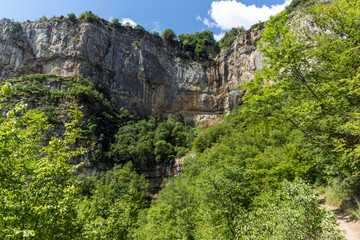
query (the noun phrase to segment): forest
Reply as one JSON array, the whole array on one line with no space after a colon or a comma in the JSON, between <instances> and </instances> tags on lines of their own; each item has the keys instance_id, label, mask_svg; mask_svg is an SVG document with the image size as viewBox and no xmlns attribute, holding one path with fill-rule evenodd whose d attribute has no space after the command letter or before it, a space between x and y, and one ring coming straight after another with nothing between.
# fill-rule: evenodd
<instances>
[{"instance_id":1,"label":"forest","mask_svg":"<svg viewBox=\"0 0 360 240\"><path fill-rule=\"evenodd\" d=\"M335 0L330 2L312 3L295 2L291 7L302 6L295 11L284 11L265 22L261 40L256 43L266 59L265 67L256 73L254 81L245 82L237 88L245 93L242 104L219 122L207 127L194 127L171 116L167 120L155 116L140 120L123 109L116 111L111 105L105 91L99 86L82 77L68 78L51 75L37 75L19 76L1 81L0 110L0 239L7 239L252 239L345 239L336 226L336 218L332 212L321 207L316 192L324 195L329 203L336 205L356 219L360 219L360 31L360 2L356 0ZM171 179L170 183L160 192L157 200L150 201L149 180L140 172L143 167L159 163L168 163L172 158L187 156L181 175ZM86 156L96 163L104 163L109 167L86 175L79 171L85 163L79 160ZM196 41L205 42L201 34L179 36L180 40L196 57ZM235 36L243 29L234 29L227 37ZM208 44L213 44L211 37Z\"/></svg>"}]
</instances>

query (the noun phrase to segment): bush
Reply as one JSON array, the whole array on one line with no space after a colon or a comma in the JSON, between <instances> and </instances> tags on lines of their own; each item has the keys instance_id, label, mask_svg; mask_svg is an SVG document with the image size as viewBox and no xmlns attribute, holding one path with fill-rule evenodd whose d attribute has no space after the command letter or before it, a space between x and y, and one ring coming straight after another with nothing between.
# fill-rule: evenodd
<instances>
[{"instance_id":1,"label":"bush","mask_svg":"<svg viewBox=\"0 0 360 240\"><path fill-rule=\"evenodd\" d=\"M240 33L245 31L245 28L243 27L239 27L237 28L232 28L230 32L225 33L225 36L217 43L220 49L225 48L230 48L232 45L235 39Z\"/></svg>"},{"instance_id":2,"label":"bush","mask_svg":"<svg viewBox=\"0 0 360 240\"><path fill-rule=\"evenodd\" d=\"M75 14L74 13L70 13L69 15L68 13L68 19L74 22L78 19L77 18Z\"/></svg>"},{"instance_id":3,"label":"bush","mask_svg":"<svg viewBox=\"0 0 360 240\"><path fill-rule=\"evenodd\" d=\"M146 32L145 28L138 24L134 27L134 29L137 33L142 35L143 34Z\"/></svg>"},{"instance_id":4,"label":"bush","mask_svg":"<svg viewBox=\"0 0 360 240\"><path fill-rule=\"evenodd\" d=\"M308 0L293 0L286 8L286 12L289 13L293 12L294 11L299 7L301 7L305 6L307 2L312 2Z\"/></svg>"},{"instance_id":5,"label":"bush","mask_svg":"<svg viewBox=\"0 0 360 240\"><path fill-rule=\"evenodd\" d=\"M238 222L236 232L237 237L247 239L322 239L337 240L343 239L340 231L336 227L336 218L331 212L321 207L319 201L310 186L302 182L293 183L285 182L283 188L275 192L270 192L264 194L256 200L256 207L244 217L239 215L236 221Z\"/></svg>"},{"instance_id":6,"label":"bush","mask_svg":"<svg viewBox=\"0 0 360 240\"><path fill-rule=\"evenodd\" d=\"M49 19L45 16L43 16L38 20L41 21L47 21Z\"/></svg>"},{"instance_id":7,"label":"bush","mask_svg":"<svg viewBox=\"0 0 360 240\"><path fill-rule=\"evenodd\" d=\"M161 36L163 39L170 42L175 41L176 37L176 35L174 31L170 29L168 29L164 31Z\"/></svg>"},{"instance_id":8,"label":"bush","mask_svg":"<svg viewBox=\"0 0 360 240\"><path fill-rule=\"evenodd\" d=\"M107 24L111 27L115 27L113 28L121 27L121 23L120 23L118 18L115 18L111 19L111 21Z\"/></svg>"},{"instance_id":9,"label":"bush","mask_svg":"<svg viewBox=\"0 0 360 240\"><path fill-rule=\"evenodd\" d=\"M181 34L178 38L179 40L182 44L183 49L186 51L186 55L190 58L199 61L209 60L209 56L208 52L207 47L215 44L215 40L212 32L208 30L206 30L202 32L197 32L193 34Z\"/></svg>"},{"instance_id":10,"label":"bush","mask_svg":"<svg viewBox=\"0 0 360 240\"><path fill-rule=\"evenodd\" d=\"M195 56L196 60L201 61L208 60L208 52L206 47L203 41L202 41L196 45L195 52Z\"/></svg>"},{"instance_id":11,"label":"bush","mask_svg":"<svg viewBox=\"0 0 360 240\"><path fill-rule=\"evenodd\" d=\"M93 13L90 11L86 11L86 12L79 15L78 19L83 21L90 22L100 22L101 20L101 18L97 15Z\"/></svg>"},{"instance_id":12,"label":"bush","mask_svg":"<svg viewBox=\"0 0 360 240\"><path fill-rule=\"evenodd\" d=\"M213 143L217 142L220 137L224 135L225 135L225 127L221 124L217 124L209 127L205 130L199 133L195 140L194 139L193 145L194 149L198 152L203 152L206 148L210 148Z\"/></svg>"}]
</instances>

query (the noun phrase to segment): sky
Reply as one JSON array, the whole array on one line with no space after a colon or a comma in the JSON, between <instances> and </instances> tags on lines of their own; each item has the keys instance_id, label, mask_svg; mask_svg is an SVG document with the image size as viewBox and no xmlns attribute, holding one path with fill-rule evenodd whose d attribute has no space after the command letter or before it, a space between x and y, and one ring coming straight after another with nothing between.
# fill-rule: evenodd
<instances>
[{"instance_id":1,"label":"sky","mask_svg":"<svg viewBox=\"0 0 360 240\"><path fill-rule=\"evenodd\" d=\"M132 24L139 24L149 31L155 31L160 33L169 28L175 31L177 35L185 33L193 33L198 31L209 30L213 31L216 39L218 40L228 31L233 27L238 27L243 26L247 28L256 23L267 20L269 16L274 15L283 10L286 5L290 4L291 0L220 0L216 1L212 0L59 0L55 1L51 0L0 0L1 4L0 13L0 19L7 18L17 21L36 20L43 16L49 17L64 15L71 13L78 15L86 11L90 11L107 20L114 18L118 18L121 22L128 22Z\"/></svg>"}]
</instances>

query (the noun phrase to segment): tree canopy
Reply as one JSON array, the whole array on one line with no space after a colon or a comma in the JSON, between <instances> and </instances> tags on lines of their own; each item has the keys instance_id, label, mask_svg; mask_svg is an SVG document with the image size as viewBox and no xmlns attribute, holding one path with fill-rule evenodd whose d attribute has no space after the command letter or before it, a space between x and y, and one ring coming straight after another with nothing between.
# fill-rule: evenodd
<instances>
[{"instance_id":1,"label":"tree canopy","mask_svg":"<svg viewBox=\"0 0 360 240\"><path fill-rule=\"evenodd\" d=\"M46 135L54 127L48 123L45 114L37 110L26 110L26 105L20 103L0 116L0 196L1 200L0 207L0 238L5 239L26 239L30 238L43 239L68 239L78 235L78 228L75 223L76 217L76 197L78 193L78 185L70 179L77 167L68 163L70 159L82 153L81 149L75 149L71 147L79 135L79 131L75 126L81 116L80 112L72 106L68 106L71 121L66 124L66 129L63 138L54 136L46 140ZM10 90L8 85L3 85L1 94L9 94Z\"/></svg>"}]
</instances>

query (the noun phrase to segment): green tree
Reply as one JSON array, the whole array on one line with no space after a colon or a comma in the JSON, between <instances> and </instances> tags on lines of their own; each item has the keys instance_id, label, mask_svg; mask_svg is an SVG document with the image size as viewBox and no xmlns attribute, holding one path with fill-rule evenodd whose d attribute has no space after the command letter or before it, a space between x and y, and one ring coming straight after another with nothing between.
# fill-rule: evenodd
<instances>
[{"instance_id":1,"label":"green tree","mask_svg":"<svg viewBox=\"0 0 360 240\"><path fill-rule=\"evenodd\" d=\"M223 38L217 43L220 49L221 48L230 48L233 43L234 42L236 37L241 33L245 31L245 28L243 27L239 27L235 28L232 28L230 32L226 32Z\"/></svg>"},{"instance_id":2,"label":"green tree","mask_svg":"<svg viewBox=\"0 0 360 240\"><path fill-rule=\"evenodd\" d=\"M196 60L201 61L207 60L208 58L208 53L207 48L204 41L201 41L197 43L195 50L195 54Z\"/></svg>"},{"instance_id":3,"label":"green tree","mask_svg":"<svg viewBox=\"0 0 360 240\"><path fill-rule=\"evenodd\" d=\"M313 194L312 187L302 182L290 183L285 181L281 189L274 191L266 192L254 200L253 209L249 212L244 214L240 214L235 218L236 226L236 235L235 239L308 239L315 240L319 239L340 240L344 239L340 231L336 227L336 218L331 212L321 207L317 196Z\"/></svg>"},{"instance_id":4,"label":"green tree","mask_svg":"<svg viewBox=\"0 0 360 240\"><path fill-rule=\"evenodd\" d=\"M195 60L200 61L208 60L209 56L207 46L210 46L215 44L215 40L212 32L208 30L206 30L201 32L197 32L193 34L181 34L178 38L186 52L188 57Z\"/></svg>"},{"instance_id":5,"label":"green tree","mask_svg":"<svg viewBox=\"0 0 360 240\"><path fill-rule=\"evenodd\" d=\"M78 18L80 20L86 21L89 22L100 22L101 20L101 18L97 15L93 13L90 11L85 11L85 13L80 14Z\"/></svg>"},{"instance_id":6,"label":"green tree","mask_svg":"<svg viewBox=\"0 0 360 240\"><path fill-rule=\"evenodd\" d=\"M74 13L70 13L69 15L68 13L68 19L74 22L78 19L77 18L75 14Z\"/></svg>"},{"instance_id":7,"label":"green tree","mask_svg":"<svg viewBox=\"0 0 360 240\"><path fill-rule=\"evenodd\" d=\"M121 23L120 23L118 18L113 18L113 20L112 18L108 24L110 27L115 27L113 28L121 27Z\"/></svg>"},{"instance_id":8,"label":"green tree","mask_svg":"<svg viewBox=\"0 0 360 240\"><path fill-rule=\"evenodd\" d=\"M43 16L38 20L41 21L47 21L49 19L45 16Z\"/></svg>"},{"instance_id":9,"label":"green tree","mask_svg":"<svg viewBox=\"0 0 360 240\"><path fill-rule=\"evenodd\" d=\"M174 31L170 29L166 29L161 35L162 38L167 41L171 42L176 40L176 35Z\"/></svg>"},{"instance_id":10,"label":"green tree","mask_svg":"<svg viewBox=\"0 0 360 240\"><path fill-rule=\"evenodd\" d=\"M111 145L110 157L117 163L124 163L128 161L133 161L134 165L139 169L151 164L167 162L177 155L180 157L190 148L193 140L193 129L188 124L184 124L170 115L168 119L164 119L151 117L148 119L130 121L125 125L119 128L119 130L115 137L117 141Z\"/></svg>"},{"instance_id":11,"label":"green tree","mask_svg":"<svg viewBox=\"0 0 360 240\"><path fill-rule=\"evenodd\" d=\"M145 28L138 24L133 28L140 34L141 34L145 33Z\"/></svg>"},{"instance_id":12,"label":"green tree","mask_svg":"<svg viewBox=\"0 0 360 240\"><path fill-rule=\"evenodd\" d=\"M289 17L286 13L274 17L267 23L263 36L262 50L269 64L254 81L245 86L250 92L244 99L253 107L247 109L252 113L261 114L284 120L292 124L294 128L300 129L310 139L324 150L340 153L337 157L342 159L339 164L332 163L334 174L340 174L344 177L360 169L359 161L356 156L359 143L357 139L358 131L355 126L359 120L355 117L358 113L357 104L360 96L353 86L359 77L358 67L360 62L358 51L358 23L356 19L360 16L360 7L357 1L335 1L331 4L319 4L307 10L306 14L310 14L314 23L323 31L313 32L309 25L302 24L300 17L294 19L291 27L287 25ZM325 168L330 164L327 159L321 166Z\"/></svg>"},{"instance_id":13,"label":"green tree","mask_svg":"<svg viewBox=\"0 0 360 240\"><path fill-rule=\"evenodd\" d=\"M94 173L89 177L80 176L78 179L82 179L86 186L90 186L90 196L85 196L78 208L78 224L83 226L84 229L82 235L79 239L131 239L132 231L138 227L137 222L139 212L147 206L146 200L149 196L148 188L148 184L144 176L136 174L131 161L123 166L117 166L105 173ZM91 184L85 183L91 181Z\"/></svg>"},{"instance_id":14,"label":"green tree","mask_svg":"<svg viewBox=\"0 0 360 240\"><path fill-rule=\"evenodd\" d=\"M66 124L66 130L63 137L52 136L50 140L45 138L53 128L47 121L45 114L37 110L26 110L25 104L18 104L12 109L8 109L0 115L0 196L1 200L0 207L0 238L5 239L22 239L26 238L47 239L67 239L76 236L79 230L74 221L76 217L76 196L78 191L77 184L70 179L78 166L68 164L70 159L82 153L80 149L73 149L76 138L79 134L79 130L74 128L82 114L75 108L70 108L69 117L74 120ZM9 85L3 85L1 94L9 94L10 90Z\"/></svg>"}]
</instances>

